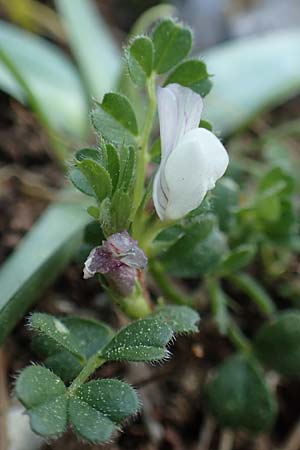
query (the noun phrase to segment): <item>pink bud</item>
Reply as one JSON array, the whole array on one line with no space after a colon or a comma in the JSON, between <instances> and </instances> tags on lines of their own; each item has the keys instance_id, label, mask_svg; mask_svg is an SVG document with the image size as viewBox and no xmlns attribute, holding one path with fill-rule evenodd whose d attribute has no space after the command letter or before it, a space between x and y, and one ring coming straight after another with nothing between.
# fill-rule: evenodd
<instances>
[{"instance_id":1,"label":"pink bud","mask_svg":"<svg viewBox=\"0 0 300 450\"><path fill-rule=\"evenodd\" d=\"M103 241L102 245L94 248L90 253L85 263L84 272L84 278L87 279L98 273L104 274L112 288L119 294L126 297L132 293L139 270L145 269L147 262L147 258L142 250L138 247L137 242L131 238L127 231L112 234L106 241Z\"/></svg>"}]
</instances>

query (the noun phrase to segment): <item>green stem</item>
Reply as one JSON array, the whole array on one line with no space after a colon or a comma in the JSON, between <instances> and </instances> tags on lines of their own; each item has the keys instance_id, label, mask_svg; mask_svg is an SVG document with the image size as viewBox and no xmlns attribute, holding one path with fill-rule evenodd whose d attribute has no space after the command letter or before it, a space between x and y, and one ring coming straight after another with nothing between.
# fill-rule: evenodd
<instances>
[{"instance_id":1,"label":"green stem","mask_svg":"<svg viewBox=\"0 0 300 450\"><path fill-rule=\"evenodd\" d=\"M237 349L244 353L247 352L248 354L251 350L251 343L246 337L238 326L230 316L227 307L227 295L223 291L219 283L219 280L213 277L208 277L206 280L206 285L212 304L212 312L222 334L226 334L233 344Z\"/></svg>"},{"instance_id":2,"label":"green stem","mask_svg":"<svg viewBox=\"0 0 300 450\"><path fill-rule=\"evenodd\" d=\"M151 306L149 301L145 298L144 293L138 281L137 281L133 292L130 296L126 297L120 297L109 288L106 289L110 297L121 310L131 319L136 320L148 316L151 312Z\"/></svg>"},{"instance_id":3,"label":"green stem","mask_svg":"<svg viewBox=\"0 0 300 450\"><path fill-rule=\"evenodd\" d=\"M153 247L153 242L158 235L165 229L170 227L176 222L172 221L165 221L163 222L159 220L155 212L152 216L148 216L148 221L144 220L142 224L142 229L138 230L138 234L135 236L138 241L140 246L145 252L150 259L156 255L155 251Z\"/></svg>"},{"instance_id":4,"label":"green stem","mask_svg":"<svg viewBox=\"0 0 300 450\"><path fill-rule=\"evenodd\" d=\"M216 278L210 277L206 277L206 287L211 301L211 305L212 313L217 324L219 329L219 332L224 335L227 333L230 321L229 314L227 308L227 300L226 295L222 289L219 282Z\"/></svg>"},{"instance_id":5,"label":"green stem","mask_svg":"<svg viewBox=\"0 0 300 450\"><path fill-rule=\"evenodd\" d=\"M150 271L159 288L164 296L174 303L181 305L193 305L193 300L191 297L187 296L174 286L170 280L166 275L163 267L158 261L153 261L150 265Z\"/></svg>"},{"instance_id":6,"label":"green stem","mask_svg":"<svg viewBox=\"0 0 300 450\"><path fill-rule=\"evenodd\" d=\"M95 354L89 359L84 367L77 377L74 379L68 390L68 393L70 396L74 394L79 387L94 373L96 369L97 369L101 366L106 362L106 360L101 358L101 355L97 354Z\"/></svg>"},{"instance_id":7,"label":"green stem","mask_svg":"<svg viewBox=\"0 0 300 450\"><path fill-rule=\"evenodd\" d=\"M133 214L135 215L142 200L143 196L144 186L146 174L146 170L148 161L148 143L152 128L156 110L155 80L154 75L147 81L147 89L149 100L148 110L146 116L144 126L140 137L140 141L138 150L137 155L136 180L136 184L133 201Z\"/></svg>"},{"instance_id":8,"label":"green stem","mask_svg":"<svg viewBox=\"0 0 300 450\"><path fill-rule=\"evenodd\" d=\"M140 239L144 234L144 225L149 215L146 209L146 204L150 201L152 193L153 185L153 181L154 177L152 176L147 185L141 202L136 212L134 221L132 224L132 234L135 239L140 243Z\"/></svg>"},{"instance_id":9,"label":"green stem","mask_svg":"<svg viewBox=\"0 0 300 450\"><path fill-rule=\"evenodd\" d=\"M276 307L273 301L269 295L261 285L253 278L249 274L243 273L239 273L235 274L231 274L226 277L229 281L246 294L257 306L263 315L270 317L276 312Z\"/></svg>"},{"instance_id":10,"label":"green stem","mask_svg":"<svg viewBox=\"0 0 300 450\"><path fill-rule=\"evenodd\" d=\"M228 329L228 336L231 341L235 347L239 350L244 353L250 353L251 351L251 344L249 340L246 337L241 330L233 320L231 320Z\"/></svg>"}]
</instances>

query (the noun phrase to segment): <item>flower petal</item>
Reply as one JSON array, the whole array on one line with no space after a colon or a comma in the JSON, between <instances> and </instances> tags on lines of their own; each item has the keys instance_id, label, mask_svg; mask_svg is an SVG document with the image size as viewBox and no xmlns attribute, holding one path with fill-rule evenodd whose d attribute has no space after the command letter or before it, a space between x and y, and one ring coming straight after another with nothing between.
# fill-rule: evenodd
<instances>
[{"instance_id":1,"label":"flower petal","mask_svg":"<svg viewBox=\"0 0 300 450\"><path fill-rule=\"evenodd\" d=\"M106 250L112 254L113 258L120 261L128 266L133 267L137 269L144 269L147 264L147 258L142 250L138 246L137 241L132 238L127 231L124 231L111 235L103 245Z\"/></svg>"},{"instance_id":2,"label":"flower petal","mask_svg":"<svg viewBox=\"0 0 300 450\"><path fill-rule=\"evenodd\" d=\"M113 270L106 276L108 280L111 287L119 294L125 297L131 295L134 287L137 276L137 270L124 264L122 264L118 269Z\"/></svg>"},{"instance_id":3,"label":"flower petal","mask_svg":"<svg viewBox=\"0 0 300 450\"><path fill-rule=\"evenodd\" d=\"M118 264L112 257L112 255L105 250L102 246L98 246L93 249L90 253L84 265L83 275L84 274L83 278L86 279L93 277L96 273L100 273L105 274L109 272L115 268Z\"/></svg>"},{"instance_id":4,"label":"flower petal","mask_svg":"<svg viewBox=\"0 0 300 450\"><path fill-rule=\"evenodd\" d=\"M162 168L160 167L157 172L154 179L153 188L153 200L155 208L156 211L160 219L163 220L164 218L165 209L166 209L168 201L168 192L163 188L162 183Z\"/></svg>"},{"instance_id":5,"label":"flower petal","mask_svg":"<svg viewBox=\"0 0 300 450\"><path fill-rule=\"evenodd\" d=\"M213 189L217 180L223 176L227 168L229 163L229 159L228 154L225 148L222 143L213 133L206 129L202 128L198 128L190 133L190 138L198 138L202 148L205 149L205 153L207 160L207 170L210 175L208 186L208 190Z\"/></svg>"},{"instance_id":6,"label":"flower petal","mask_svg":"<svg viewBox=\"0 0 300 450\"><path fill-rule=\"evenodd\" d=\"M185 135L170 155L165 164L164 174L168 188L168 201L163 218L166 219L179 219L200 205L208 191L214 187L215 183L224 173L228 164L228 155L223 145L216 136L208 130L200 128L192 130Z\"/></svg>"},{"instance_id":7,"label":"flower petal","mask_svg":"<svg viewBox=\"0 0 300 450\"><path fill-rule=\"evenodd\" d=\"M170 84L166 87L162 88L158 88L157 96L158 100L158 109L160 128L162 155L162 160L166 159L170 153L177 145L179 141L186 133L194 128L198 127L200 120L203 107L203 102L201 96L190 89L177 84Z\"/></svg>"}]
</instances>

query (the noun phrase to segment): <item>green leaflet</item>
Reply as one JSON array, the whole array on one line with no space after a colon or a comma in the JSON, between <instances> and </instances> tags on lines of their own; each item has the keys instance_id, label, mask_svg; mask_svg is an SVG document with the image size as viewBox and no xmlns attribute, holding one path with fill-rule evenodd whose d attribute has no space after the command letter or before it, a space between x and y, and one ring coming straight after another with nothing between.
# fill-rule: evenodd
<instances>
[{"instance_id":1,"label":"green leaflet","mask_svg":"<svg viewBox=\"0 0 300 450\"><path fill-rule=\"evenodd\" d=\"M162 257L162 262L168 272L175 276L186 278L191 278L208 273L217 267L226 249L226 243L223 234L216 228L213 225L210 218L206 218L198 223L196 223L188 229L186 233L175 242Z\"/></svg>"},{"instance_id":2,"label":"green leaflet","mask_svg":"<svg viewBox=\"0 0 300 450\"><path fill-rule=\"evenodd\" d=\"M201 93L201 88L205 87L204 81L208 81L209 76L207 72L206 65L203 61L194 59L195 60L191 60L185 61L178 65L170 74L165 82L165 86L171 83L177 83L190 88L203 95L203 90Z\"/></svg>"},{"instance_id":3,"label":"green leaflet","mask_svg":"<svg viewBox=\"0 0 300 450\"><path fill-rule=\"evenodd\" d=\"M63 382L53 373L50 370L40 366L30 366L23 370L16 383L16 394L18 398L26 408L29 415L32 429L38 434L49 437L57 436L65 430L67 423L67 403L66 388Z\"/></svg>"},{"instance_id":4,"label":"green leaflet","mask_svg":"<svg viewBox=\"0 0 300 450\"><path fill-rule=\"evenodd\" d=\"M277 409L276 400L266 384L263 372L254 360L250 359L242 355L235 355L227 360L219 369L213 381L209 384L208 391L208 398L210 410L223 427L235 428L243 428L251 432L260 432L269 430L274 421Z\"/></svg>"},{"instance_id":5,"label":"green leaflet","mask_svg":"<svg viewBox=\"0 0 300 450\"><path fill-rule=\"evenodd\" d=\"M190 29L186 28L170 19L165 19L160 22L154 30L152 37L155 49L155 56L154 67L157 73L160 74L166 72L176 65L187 56L191 49L192 45L192 34Z\"/></svg>"},{"instance_id":6,"label":"green leaflet","mask_svg":"<svg viewBox=\"0 0 300 450\"><path fill-rule=\"evenodd\" d=\"M221 261L219 269L221 273L228 273L240 270L251 262L254 257L256 253L256 246L253 244L243 244L238 246L227 254L223 260Z\"/></svg>"},{"instance_id":7,"label":"green leaflet","mask_svg":"<svg viewBox=\"0 0 300 450\"><path fill-rule=\"evenodd\" d=\"M142 37L137 37L132 40L129 45L126 52L126 56L129 73L131 78L134 83L140 86L144 85L147 79L152 73L154 57L154 49L153 44L151 39L145 36L140 36Z\"/></svg>"},{"instance_id":8,"label":"green leaflet","mask_svg":"<svg viewBox=\"0 0 300 450\"><path fill-rule=\"evenodd\" d=\"M112 192L112 182L109 174L106 169L95 161L89 159L85 159L76 164L76 168L83 174L86 179L96 198L97 202L101 203L106 197L110 197Z\"/></svg>"},{"instance_id":9,"label":"green leaflet","mask_svg":"<svg viewBox=\"0 0 300 450\"><path fill-rule=\"evenodd\" d=\"M256 354L263 364L280 373L286 376L299 376L300 368L300 313L296 309L279 313L271 322L265 324L258 332L254 340Z\"/></svg>"},{"instance_id":10,"label":"green leaflet","mask_svg":"<svg viewBox=\"0 0 300 450\"><path fill-rule=\"evenodd\" d=\"M166 306L158 307L155 311L151 316L152 317L159 319L163 322L166 322L169 327L171 328L174 333L179 333L198 332L198 323L200 320L199 314L191 308L186 306L178 306L168 305Z\"/></svg>"},{"instance_id":11,"label":"green leaflet","mask_svg":"<svg viewBox=\"0 0 300 450\"><path fill-rule=\"evenodd\" d=\"M168 356L168 352L166 346L171 339L173 335L171 328L161 320L149 318L136 321L119 331L102 352L102 357L107 360L146 361L151 361L160 360Z\"/></svg>"},{"instance_id":12,"label":"green leaflet","mask_svg":"<svg viewBox=\"0 0 300 450\"><path fill-rule=\"evenodd\" d=\"M102 103L96 102L95 108L92 112L92 122L95 129L100 135L110 142L118 144L134 144L138 133L138 129L137 122L134 111L128 99L124 95L116 93L109 93L104 96Z\"/></svg>"}]
</instances>

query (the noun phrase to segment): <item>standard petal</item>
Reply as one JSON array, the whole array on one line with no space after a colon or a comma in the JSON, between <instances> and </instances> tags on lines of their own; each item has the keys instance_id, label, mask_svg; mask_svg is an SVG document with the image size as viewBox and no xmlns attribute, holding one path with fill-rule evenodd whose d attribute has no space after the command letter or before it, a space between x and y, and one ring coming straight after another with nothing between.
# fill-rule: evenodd
<instances>
[{"instance_id":1,"label":"standard petal","mask_svg":"<svg viewBox=\"0 0 300 450\"><path fill-rule=\"evenodd\" d=\"M161 167L160 167L157 172L154 179L153 188L153 200L155 209L160 219L163 220L168 201L168 192L163 188L162 183L162 171Z\"/></svg>"},{"instance_id":2,"label":"standard petal","mask_svg":"<svg viewBox=\"0 0 300 450\"><path fill-rule=\"evenodd\" d=\"M168 203L164 213L164 219L179 219L200 205L208 191L214 187L215 183L224 173L228 164L228 156L226 151L221 142L212 133L205 129L194 129L187 133L170 155L165 164L164 174L168 188Z\"/></svg>"},{"instance_id":3,"label":"standard petal","mask_svg":"<svg viewBox=\"0 0 300 450\"><path fill-rule=\"evenodd\" d=\"M163 88L158 88L157 96L158 100L158 109L160 128L162 155L162 160L166 159L170 153L177 145L179 141L186 133L194 128L198 127L200 120L203 107L203 102L201 96L190 89L177 84L171 84Z\"/></svg>"}]
</instances>

